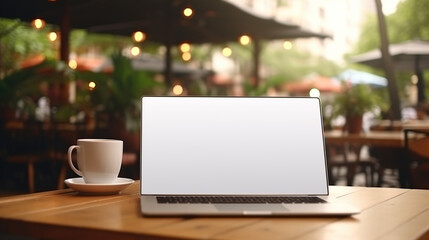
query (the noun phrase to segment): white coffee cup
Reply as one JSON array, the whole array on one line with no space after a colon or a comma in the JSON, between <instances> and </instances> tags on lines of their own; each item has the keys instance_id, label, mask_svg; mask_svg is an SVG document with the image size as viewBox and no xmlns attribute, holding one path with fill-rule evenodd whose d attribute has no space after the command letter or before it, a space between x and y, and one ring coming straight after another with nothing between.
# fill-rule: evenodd
<instances>
[{"instance_id":1,"label":"white coffee cup","mask_svg":"<svg viewBox=\"0 0 429 240\"><path fill-rule=\"evenodd\" d=\"M77 145L70 146L68 150L68 161L71 168L78 175L83 177L84 182L88 184L107 184L115 182L119 174L122 162L123 150L123 141L119 140L105 139L77 139ZM74 165L72 159L72 153L75 148L77 151L77 164L79 171Z\"/></svg>"}]
</instances>

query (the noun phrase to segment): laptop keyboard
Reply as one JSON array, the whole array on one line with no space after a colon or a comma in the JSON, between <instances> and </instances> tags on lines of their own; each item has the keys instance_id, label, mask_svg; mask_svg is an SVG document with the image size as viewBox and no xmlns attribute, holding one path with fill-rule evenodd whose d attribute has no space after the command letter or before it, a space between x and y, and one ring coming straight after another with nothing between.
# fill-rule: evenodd
<instances>
[{"instance_id":1,"label":"laptop keyboard","mask_svg":"<svg viewBox=\"0 0 429 240\"><path fill-rule=\"evenodd\" d=\"M257 204L271 203L271 204L275 203L279 204L284 203L307 204L308 203L314 204L315 203L326 203L326 201L320 198L316 197L266 197L244 196L162 196L157 198L158 203L165 204L169 203L172 204L184 204L188 203L205 204L214 203L235 204L233 203L242 204L250 204L259 203Z\"/></svg>"}]
</instances>

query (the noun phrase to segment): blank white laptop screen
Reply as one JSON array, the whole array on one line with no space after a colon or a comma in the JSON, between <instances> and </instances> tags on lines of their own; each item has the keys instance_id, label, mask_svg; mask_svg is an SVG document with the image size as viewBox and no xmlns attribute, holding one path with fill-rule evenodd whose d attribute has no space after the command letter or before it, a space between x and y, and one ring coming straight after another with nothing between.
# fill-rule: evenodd
<instances>
[{"instance_id":1,"label":"blank white laptop screen","mask_svg":"<svg viewBox=\"0 0 429 240\"><path fill-rule=\"evenodd\" d=\"M142 139L141 143L142 159L142 179L141 190L143 195L255 195L326 195L328 191L324 146L323 127L319 99L315 98L226 97L143 97L142 102Z\"/></svg>"}]
</instances>

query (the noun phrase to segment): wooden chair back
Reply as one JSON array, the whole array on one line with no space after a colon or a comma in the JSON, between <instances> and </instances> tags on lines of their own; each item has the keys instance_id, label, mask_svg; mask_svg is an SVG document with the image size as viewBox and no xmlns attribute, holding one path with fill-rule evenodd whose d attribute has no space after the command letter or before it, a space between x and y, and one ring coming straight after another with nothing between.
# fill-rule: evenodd
<instances>
[{"instance_id":1,"label":"wooden chair back","mask_svg":"<svg viewBox=\"0 0 429 240\"><path fill-rule=\"evenodd\" d=\"M429 129L404 129L405 138L406 160L406 165L408 169L410 187L415 188L429 189Z\"/></svg>"}]
</instances>

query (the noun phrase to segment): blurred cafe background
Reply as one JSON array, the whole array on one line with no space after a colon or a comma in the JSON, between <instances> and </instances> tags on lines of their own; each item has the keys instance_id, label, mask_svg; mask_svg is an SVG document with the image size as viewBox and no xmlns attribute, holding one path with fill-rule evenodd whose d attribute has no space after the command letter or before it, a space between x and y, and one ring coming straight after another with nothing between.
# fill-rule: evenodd
<instances>
[{"instance_id":1,"label":"blurred cafe background","mask_svg":"<svg viewBox=\"0 0 429 240\"><path fill-rule=\"evenodd\" d=\"M64 179L75 176L67 164L67 149L79 138L115 138L124 140L124 152L121 176L139 179L139 143L140 99L142 95L196 96L314 96L322 101L330 184L395 187L429 188L429 153L425 150L426 129L429 129L427 94L429 60L429 1L411 0L143 0L110 1L104 0L3 0L0 5L0 196L65 188Z\"/></svg>"}]
</instances>

